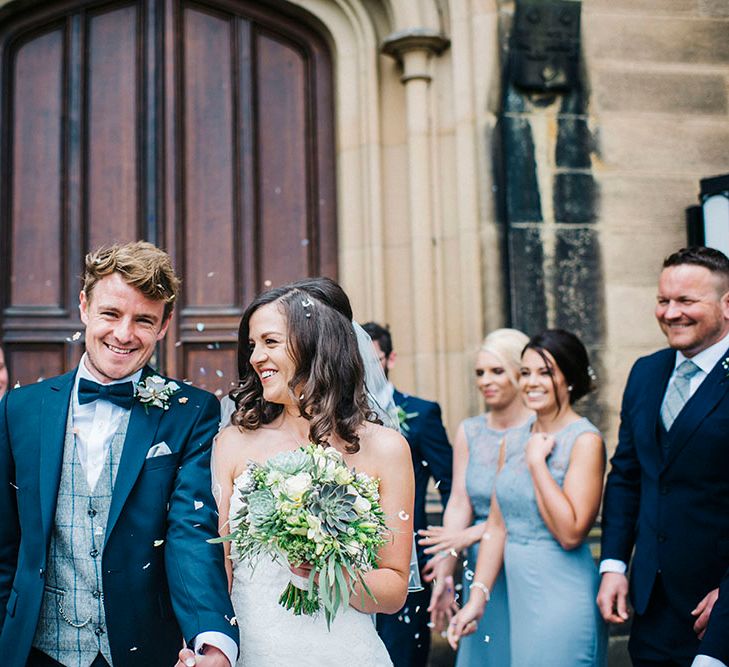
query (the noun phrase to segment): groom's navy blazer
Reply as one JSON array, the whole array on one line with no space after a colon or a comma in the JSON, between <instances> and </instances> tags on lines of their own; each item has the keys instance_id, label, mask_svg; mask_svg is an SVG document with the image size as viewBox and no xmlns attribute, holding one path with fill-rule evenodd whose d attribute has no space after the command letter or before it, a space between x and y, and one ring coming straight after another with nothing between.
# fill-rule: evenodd
<instances>
[{"instance_id":1,"label":"groom's navy blazer","mask_svg":"<svg viewBox=\"0 0 729 667\"><path fill-rule=\"evenodd\" d=\"M634 547L630 583L631 600L637 614L645 613L656 576L660 573L671 606L692 625L694 620L689 613L709 591L719 586L729 569L729 373L723 361L717 363L678 415L669 432L661 434L660 409L669 379L674 369L676 351L668 348L638 360L631 371L624 394L618 443L605 491L602 532L602 558L629 561ZM713 618L699 651L729 663L729 633ZM723 605L729 605L726 593L714 609L717 619L721 618Z\"/></svg>"},{"instance_id":2,"label":"groom's navy blazer","mask_svg":"<svg viewBox=\"0 0 729 667\"><path fill-rule=\"evenodd\" d=\"M219 404L214 395L179 382L181 390L170 398L168 411L134 402L113 492L102 556L104 604L108 635L114 667L174 665L184 637L189 641L202 631L219 631L238 641L238 629L229 623L233 613L228 592L221 544L209 545L206 540L217 535L216 507L211 492L209 463L211 442L218 428ZM54 521L68 411L76 371L11 391L0 401L0 654L4 666L24 667L31 646L41 607L48 550ZM150 448L164 441L172 453L147 459ZM153 372L146 367L143 377Z\"/></svg>"}]
</instances>

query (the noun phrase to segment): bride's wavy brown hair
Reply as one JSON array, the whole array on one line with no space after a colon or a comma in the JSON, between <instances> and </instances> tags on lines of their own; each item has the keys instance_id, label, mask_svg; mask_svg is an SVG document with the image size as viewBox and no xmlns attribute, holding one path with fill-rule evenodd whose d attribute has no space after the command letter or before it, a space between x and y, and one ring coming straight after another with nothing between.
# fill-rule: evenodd
<instances>
[{"instance_id":1,"label":"bride's wavy brown hair","mask_svg":"<svg viewBox=\"0 0 729 667\"><path fill-rule=\"evenodd\" d=\"M351 453L359 451L358 428L366 421L377 421L376 415L368 406L364 386L364 368L358 347L356 335L350 319L312 294L326 294L334 286L346 297L340 287L329 279L309 279L266 291L255 298L243 314L239 328L238 349L239 385L229 393L236 406L231 423L247 430L255 430L277 418L283 411L283 405L265 401L260 379L250 362L250 317L263 305L276 304L287 321L287 350L295 366L295 372L289 384L289 390L303 417L310 422L309 437L312 442L328 446L330 436L336 435L346 442L346 450ZM317 291L317 280L326 280L321 292Z\"/></svg>"}]
</instances>

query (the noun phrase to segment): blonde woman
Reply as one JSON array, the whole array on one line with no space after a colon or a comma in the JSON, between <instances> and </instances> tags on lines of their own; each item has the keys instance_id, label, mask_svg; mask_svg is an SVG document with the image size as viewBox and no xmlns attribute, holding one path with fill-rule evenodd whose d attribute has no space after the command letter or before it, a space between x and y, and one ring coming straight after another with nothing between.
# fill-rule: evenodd
<instances>
[{"instance_id":1,"label":"blonde woman","mask_svg":"<svg viewBox=\"0 0 729 667\"><path fill-rule=\"evenodd\" d=\"M459 594L458 603L467 600L485 523L489 514L501 443L507 433L515 429L528 429L533 415L520 398L518 382L521 353L528 341L526 334L514 329L499 329L489 334L484 340L476 358L474 371L477 388L484 398L486 412L463 421L459 427L453 446L453 484L442 527L433 527L421 532L421 544L427 545L426 553L435 556L429 565L430 577L435 579L430 608L432 621L438 629L443 629L455 607L455 592L453 583L456 555L465 550L463 589ZM476 666L481 667L510 665L509 623L506 584L502 575L493 588L492 601L475 634L461 642L456 663L458 667Z\"/></svg>"}]
</instances>

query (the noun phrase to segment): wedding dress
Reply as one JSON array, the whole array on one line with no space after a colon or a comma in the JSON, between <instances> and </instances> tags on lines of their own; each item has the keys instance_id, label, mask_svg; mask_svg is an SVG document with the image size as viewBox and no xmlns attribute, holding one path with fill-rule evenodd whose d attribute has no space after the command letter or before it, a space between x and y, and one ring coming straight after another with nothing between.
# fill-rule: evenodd
<instances>
[{"instance_id":1,"label":"wedding dress","mask_svg":"<svg viewBox=\"0 0 729 667\"><path fill-rule=\"evenodd\" d=\"M349 607L339 612L328 630L323 612L313 616L296 616L278 604L278 599L290 580L290 570L284 565L264 556L253 568L249 563L238 561L233 544L231 552L233 567L233 579L231 596L240 632L240 654L237 667L322 667L345 664L349 667L384 667L392 665L386 649L376 632L372 617ZM235 528L235 518L241 506L238 492L235 488L231 498L229 514L231 529Z\"/></svg>"}]
</instances>

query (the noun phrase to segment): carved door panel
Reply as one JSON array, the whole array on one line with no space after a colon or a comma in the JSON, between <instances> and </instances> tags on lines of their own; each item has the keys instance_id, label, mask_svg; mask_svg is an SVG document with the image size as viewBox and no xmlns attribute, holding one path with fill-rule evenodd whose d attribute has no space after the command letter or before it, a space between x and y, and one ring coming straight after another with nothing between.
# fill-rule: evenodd
<instances>
[{"instance_id":1,"label":"carved door panel","mask_svg":"<svg viewBox=\"0 0 729 667\"><path fill-rule=\"evenodd\" d=\"M0 56L2 60L2 112L0 274L0 328L13 378L27 383L72 368L83 352L77 303L84 253L101 244L144 238L168 249L184 282L173 324L157 360L164 371L220 393L235 379L235 334L242 309L259 289L307 275L336 275L335 198L330 57L324 41L298 18L248 2L185 2L178 0L107 3L49 2L12 14L12 5L0 14Z\"/></svg>"}]
</instances>

